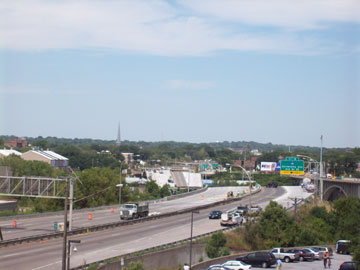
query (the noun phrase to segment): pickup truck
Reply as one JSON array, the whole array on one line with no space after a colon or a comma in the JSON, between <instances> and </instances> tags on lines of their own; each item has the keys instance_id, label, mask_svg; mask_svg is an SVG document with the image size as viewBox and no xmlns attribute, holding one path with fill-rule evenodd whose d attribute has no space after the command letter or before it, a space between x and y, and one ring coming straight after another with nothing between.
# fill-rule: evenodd
<instances>
[{"instance_id":1,"label":"pickup truck","mask_svg":"<svg viewBox=\"0 0 360 270\"><path fill-rule=\"evenodd\" d=\"M273 253L276 259L279 259L286 262L286 263L296 261L294 260L299 260L299 254L297 253L292 253L284 252L286 251L282 248L275 248L270 252Z\"/></svg>"},{"instance_id":2,"label":"pickup truck","mask_svg":"<svg viewBox=\"0 0 360 270\"><path fill-rule=\"evenodd\" d=\"M243 223L243 216L241 213L235 212L226 212L221 215L221 223L220 221L221 226L230 226L239 225Z\"/></svg>"}]
</instances>

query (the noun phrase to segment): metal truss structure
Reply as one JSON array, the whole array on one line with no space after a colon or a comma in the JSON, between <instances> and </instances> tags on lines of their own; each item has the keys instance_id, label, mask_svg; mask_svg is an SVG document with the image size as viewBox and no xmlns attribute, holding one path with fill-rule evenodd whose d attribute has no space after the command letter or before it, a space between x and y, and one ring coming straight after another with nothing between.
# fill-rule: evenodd
<instances>
[{"instance_id":1,"label":"metal truss structure","mask_svg":"<svg viewBox=\"0 0 360 270\"><path fill-rule=\"evenodd\" d=\"M14 177L12 176L0 176L0 196L33 197L42 198L65 199L65 193L67 178L51 178L35 176Z\"/></svg>"}]
</instances>

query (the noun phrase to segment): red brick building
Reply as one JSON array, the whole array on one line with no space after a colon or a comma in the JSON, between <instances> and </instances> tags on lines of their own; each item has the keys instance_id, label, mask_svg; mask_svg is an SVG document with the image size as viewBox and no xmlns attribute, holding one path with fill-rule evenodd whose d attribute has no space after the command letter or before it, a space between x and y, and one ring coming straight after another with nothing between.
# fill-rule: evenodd
<instances>
[{"instance_id":1,"label":"red brick building","mask_svg":"<svg viewBox=\"0 0 360 270\"><path fill-rule=\"evenodd\" d=\"M235 160L233 161L234 165L238 165L248 170L255 169L257 164L257 157L252 157L249 159L244 160L246 161L242 160Z\"/></svg>"},{"instance_id":2,"label":"red brick building","mask_svg":"<svg viewBox=\"0 0 360 270\"><path fill-rule=\"evenodd\" d=\"M28 142L25 139L21 138L15 137L10 140L11 141L6 141L4 144L5 147L14 148L23 148L28 146Z\"/></svg>"}]
</instances>

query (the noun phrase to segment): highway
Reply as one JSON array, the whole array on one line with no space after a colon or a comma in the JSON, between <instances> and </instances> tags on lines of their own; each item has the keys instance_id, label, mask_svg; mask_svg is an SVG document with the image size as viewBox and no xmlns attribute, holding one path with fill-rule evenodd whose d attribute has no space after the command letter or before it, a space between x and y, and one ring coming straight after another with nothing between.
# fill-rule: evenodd
<instances>
[{"instance_id":1,"label":"highway","mask_svg":"<svg viewBox=\"0 0 360 270\"><path fill-rule=\"evenodd\" d=\"M86 263L93 262L152 247L184 239L190 237L190 213L184 214L127 226L71 237L71 239L80 239L82 243L77 246L78 252L74 253L71 258L71 265L72 267ZM62 239L53 239L47 241L31 243L0 248L0 269L60 269L62 254ZM217 209L225 211L239 205L239 201L234 203L202 211L198 214L194 214L194 236L220 229L220 220L209 220L208 215L211 210ZM293 190L280 187L276 189L265 188L259 193L251 196L251 203L264 206L271 200L277 199L287 196L292 196L292 192L300 192L298 188ZM210 201L215 200L219 190L213 190L209 189L205 195L203 201L200 194L194 195L193 199L185 198L167 202L167 211L190 207L200 204L204 204L206 200ZM242 204L250 204L250 198L246 198L241 201ZM160 209L161 207L153 205L155 210Z\"/></svg>"},{"instance_id":2,"label":"highway","mask_svg":"<svg viewBox=\"0 0 360 270\"><path fill-rule=\"evenodd\" d=\"M33 216L15 217L11 219L7 218L0 218L0 225L2 229L4 239L8 240L28 236L50 233L54 232L54 222L63 222L64 220L63 212L55 215L43 215ZM204 205L224 200L228 191L233 191L235 195L238 191L242 192L247 188L243 187L220 187L218 188L209 188L204 192L170 201L163 201L149 205L150 214L158 214L170 212L202 205ZM120 221L119 214L119 207L114 207L114 212L112 213L110 208L101 210L77 211L73 212L73 229ZM16 228L13 227L13 221L16 220ZM89 220L89 214L92 214L92 220Z\"/></svg>"}]
</instances>

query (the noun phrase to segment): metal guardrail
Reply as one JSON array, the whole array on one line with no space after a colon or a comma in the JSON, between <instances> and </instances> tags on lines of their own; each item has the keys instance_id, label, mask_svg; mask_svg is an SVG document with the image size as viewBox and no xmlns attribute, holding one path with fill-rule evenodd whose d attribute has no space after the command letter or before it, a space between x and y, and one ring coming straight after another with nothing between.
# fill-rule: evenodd
<instances>
[{"instance_id":1,"label":"metal guardrail","mask_svg":"<svg viewBox=\"0 0 360 270\"><path fill-rule=\"evenodd\" d=\"M75 229L66 233L69 235L76 235L103 230L111 228L130 225L134 224L148 221L182 214L205 209L220 205L228 204L242 199L250 195L250 192L240 197L230 198L226 200L220 201L213 203L200 206L194 207L157 215L147 217L133 220L125 221L121 221L92 226ZM41 240L62 237L64 232L56 232L54 233L44 234L7 240L0 241L0 247L25 243L28 242ZM251 194L255 194L261 191L261 186L256 190L251 192Z\"/></svg>"}]
</instances>

